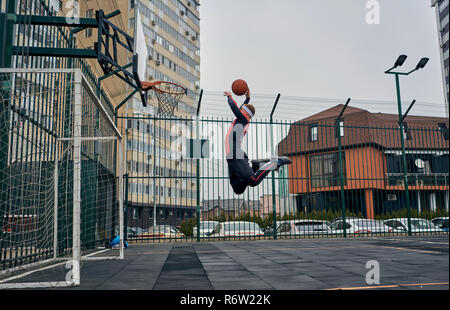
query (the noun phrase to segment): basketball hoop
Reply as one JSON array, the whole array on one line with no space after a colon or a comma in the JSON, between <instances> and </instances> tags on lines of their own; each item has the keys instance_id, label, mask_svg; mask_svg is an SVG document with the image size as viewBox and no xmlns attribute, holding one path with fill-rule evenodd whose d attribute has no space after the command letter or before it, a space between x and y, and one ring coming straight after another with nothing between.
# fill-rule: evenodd
<instances>
[{"instance_id":1,"label":"basketball hoop","mask_svg":"<svg viewBox=\"0 0 450 310\"><path fill-rule=\"evenodd\" d=\"M173 116L175 108L178 108L178 103L182 96L187 93L187 89L175 83L162 81L157 81L155 82L141 82L142 90L146 91L153 90L157 98L158 102L158 110L156 114L166 116Z\"/></svg>"}]
</instances>

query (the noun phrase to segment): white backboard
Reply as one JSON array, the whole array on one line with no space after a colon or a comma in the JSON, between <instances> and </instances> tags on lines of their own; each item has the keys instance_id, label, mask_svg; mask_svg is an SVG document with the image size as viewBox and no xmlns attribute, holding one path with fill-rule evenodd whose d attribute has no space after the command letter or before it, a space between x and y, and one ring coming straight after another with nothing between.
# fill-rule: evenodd
<instances>
[{"instance_id":1,"label":"white backboard","mask_svg":"<svg viewBox=\"0 0 450 310\"><path fill-rule=\"evenodd\" d=\"M140 81L146 81L146 71L148 55L148 51L145 36L141 19L140 14L137 8L135 8L135 18L134 41L134 50L138 60L137 71L138 77Z\"/></svg>"}]
</instances>

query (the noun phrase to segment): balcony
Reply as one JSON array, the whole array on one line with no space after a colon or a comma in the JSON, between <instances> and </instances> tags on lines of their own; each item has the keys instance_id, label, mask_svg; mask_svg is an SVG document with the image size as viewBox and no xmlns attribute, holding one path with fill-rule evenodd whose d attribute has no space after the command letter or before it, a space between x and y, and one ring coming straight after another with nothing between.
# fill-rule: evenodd
<instances>
[{"instance_id":1,"label":"balcony","mask_svg":"<svg viewBox=\"0 0 450 310\"><path fill-rule=\"evenodd\" d=\"M449 186L449 173L431 173L427 174L421 173L407 173L408 186ZM386 173L385 176L386 186L404 186L403 173Z\"/></svg>"}]
</instances>

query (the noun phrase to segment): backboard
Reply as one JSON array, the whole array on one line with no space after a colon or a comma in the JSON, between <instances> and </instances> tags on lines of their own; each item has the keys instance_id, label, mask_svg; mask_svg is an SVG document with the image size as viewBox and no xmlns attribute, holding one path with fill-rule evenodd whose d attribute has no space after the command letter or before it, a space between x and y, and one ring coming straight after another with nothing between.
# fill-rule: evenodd
<instances>
[{"instance_id":1,"label":"backboard","mask_svg":"<svg viewBox=\"0 0 450 310\"><path fill-rule=\"evenodd\" d=\"M139 11L136 7L135 10L135 17L134 40L134 44L133 67L133 74L139 87L142 81L146 81L146 72L148 55L148 51L142 23Z\"/></svg>"},{"instance_id":2,"label":"backboard","mask_svg":"<svg viewBox=\"0 0 450 310\"><path fill-rule=\"evenodd\" d=\"M148 55L148 51L144 32L142 22L140 16L139 10L135 7L134 11L135 13L134 41L133 69L133 74L136 81L138 87L142 87L141 82L146 80L146 72ZM147 93L141 90L140 93L142 102L145 107L147 104Z\"/></svg>"}]
</instances>

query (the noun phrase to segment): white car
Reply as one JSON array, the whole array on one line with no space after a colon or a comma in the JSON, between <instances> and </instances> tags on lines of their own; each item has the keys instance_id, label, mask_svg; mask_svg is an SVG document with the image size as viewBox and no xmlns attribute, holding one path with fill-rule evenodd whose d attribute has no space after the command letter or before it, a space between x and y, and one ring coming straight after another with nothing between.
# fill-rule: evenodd
<instances>
[{"instance_id":1,"label":"white car","mask_svg":"<svg viewBox=\"0 0 450 310\"><path fill-rule=\"evenodd\" d=\"M168 225L155 225L157 226L152 226L147 230L145 230L136 237L141 238L175 238L184 237L184 234L182 233L176 228L172 226Z\"/></svg>"},{"instance_id":2,"label":"white car","mask_svg":"<svg viewBox=\"0 0 450 310\"><path fill-rule=\"evenodd\" d=\"M441 229L446 232L449 232L449 217L439 217L431 220L433 223L434 224Z\"/></svg>"},{"instance_id":3,"label":"white car","mask_svg":"<svg viewBox=\"0 0 450 310\"><path fill-rule=\"evenodd\" d=\"M352 218L350 219L346 219L346 221L340 220L335 221L331 223L330 228L333 234L340 234L344 233L344 227L346 227L346 232L350 234L363 234L380 233L384 233L393 232L394 230L393 228L386 226L383 222L376 220L368 219L364 219Z\"/></svg>"},{"instance_id":4,"label":"white car","mask_svg":"<svg viewBox=\"0 0 450 310\"><path fill-rule=\"evenodd\" d=\"M298 219L296 220L283 221L278 225L277 232L277 236L301 235L315 235L326 234L332 232L328 225L331 224L327 221L320 220L302 219Z\"/></svg>"},{"instance_id":5,"label":"white car","mask_svg":"<svg viewBox=\"0 0 450 310\"><path fill-rule=\"evenodd\" d=\"M263 232L258 224L253 222L237 221L230 221L228 222L224 222L217 224L212 233L207 236L212 237L239 237L260 236L264 236L264 232Z\"/></svg>"},{"instance_id":6,"label":"white car","mask_svg":"<svg viewBox=\"0 0 450 310\"><path fill-rule=\"evenodd\" d=\"M426 219L420 218L411 218L411 232L439 232L444 231L435 225L430 221ZM397 230L397 231L408 232L408 218L396 218L392 219L386 220L383 223L388 226Z\"/></svg>"},{"instance_id":7,"label":"white car","mask_svg":"<svg viewBox=\"0 0 450 310\"><path fill-rule=\"evenodd\" d=\"M205 237L212 232L217 224L219 224L219 222L217 221L200 221L200 237ZM197 237L197 226L194 226L193 229L193 236L196 237Z\"/></svg>"}]
</instances>

